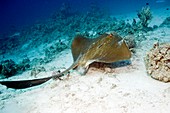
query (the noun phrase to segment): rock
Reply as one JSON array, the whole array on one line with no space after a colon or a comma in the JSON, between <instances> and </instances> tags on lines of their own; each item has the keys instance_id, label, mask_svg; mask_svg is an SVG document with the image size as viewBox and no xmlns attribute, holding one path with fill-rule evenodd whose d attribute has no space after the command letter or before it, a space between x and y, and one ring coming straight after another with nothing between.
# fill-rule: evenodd
<instances>
[{"instance_id":1,"label":"rock","mask_svg":"<svg viewBox=\"0 0 170 113\"><path fill-rule=\"evenodd\" d=\"M145 61L147 72L152 78L165 82L170 82L170 43L166 43L162 44L159 45L159 43L155 43L153 48L150 50L146 56Z\"/></svg>"},{"instance_id":2,"label":"rock","mask_svg":"<svg viewBox=\"0 0 170 113\"><path fill-rule=\"evenodd\" d=\"M34 58L34 60L33 58L31 62L30 60L30 66L32 67L38 65L42 65L44 63L44 59L42 58Z\"/></svg>"},{"instance_id":3,"label":"rock","mask_svg":"<svg viewBox=\"0 0 170 113\"><path fill-rule=\"evenodd\" d=\"M129 49L134 48L136 47L136 43L134 35L127 35L124 39L126 42L129 48Z\"/></svg>"},{"instance_id":4,"label":"rock","mask_svg":"<svg viewBox=\"0 0 170 113\"><path fill-rule=\"evenodd\" d=\"M6 77L10 77L16 74L18 70L18 66L14 61L10 59L11 60L8 60L2 61L0 65L1 65L0 68L0 74L4 75Z\"/></svg>"},{"instance_id":5,"label":"rock","mask_svg":"<svg viewBox=\"0 0 170 113\"><path fill-rule=\"evenodd\" d=\"M157 25L153 25L153 29L157 29L159 27Z\"/></svg>"},{"instance_id":6,"label":"rock","mask_svg":"<svg viewBox=\"0 0 170 113\"><path fill-rule=\"evenodd\" d=\"M34 67L31 71L31 76L37 77L37 75L41 72L45 72L47 70L42 66L37 66L39 67Z\"/></svg>"},{"instance_id":7,"label":"rock","mask_svg":"<svg viewBox=\"0 0 170 113\"><path fill-rule=\"evenodd\" d=\"M57 54L67 48L68 48L68 45L65 44L63 40L63 42L60 40L48 48L45 49L45 56L43 60L45 60L42 62L47 63L53 60L56 56L56 54Z\"/></svg>"},{"instance_id":8,"label":"rock","mask_svg":"<svg viewBox=\"0 0 170 113\"><path fill-rule=\"evenodd\" d=\"M19 67L18 71L22 72L27 70L30 69L31 66L30 65L31 62L30 62L29 58L25 58L25 60L24 58L20 64L18 64L18 69Z\"/></svg>"},{"instance_id":9,"label":"rock","mask_svg":"<svg viewBox=\"0 0 170 113\"><path fill-rule=\"evenodd\" d=\"M167 17L160 26L161 27L165 27L163 26L167 27L170 27L170 17Z\"/></svg>"}]
</instances>

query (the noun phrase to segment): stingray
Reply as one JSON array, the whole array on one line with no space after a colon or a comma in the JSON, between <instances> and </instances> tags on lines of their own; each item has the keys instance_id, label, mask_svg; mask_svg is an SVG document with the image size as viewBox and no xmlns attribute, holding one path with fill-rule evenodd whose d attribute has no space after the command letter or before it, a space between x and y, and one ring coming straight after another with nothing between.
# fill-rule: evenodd
<instances>
[{"instance_id":1,"label":"stingray","mask_svg":"<svg viewBox=\"0 0 170 113\"><path fill-rule=\"evenodd\" d=\"M74 62L73 63L69 68L62 72L58 74L53 75L48 77L37 79L28 80L8 81L0 81L0 84L5 85L9 88L20 89L26 88L42 84L51 79L59 79L71 70L73 69L77 69L80 74L84 74L87 72L88 68L91 63L96 62L111 63L122 60L126 60L131 58L131 53L126 43L125 42L118 34L114 33L112 34L104 34L96 38L87 38L81 35L77 35L72 42L71 49L72 54Z\"/></svg>"}]
</instances>

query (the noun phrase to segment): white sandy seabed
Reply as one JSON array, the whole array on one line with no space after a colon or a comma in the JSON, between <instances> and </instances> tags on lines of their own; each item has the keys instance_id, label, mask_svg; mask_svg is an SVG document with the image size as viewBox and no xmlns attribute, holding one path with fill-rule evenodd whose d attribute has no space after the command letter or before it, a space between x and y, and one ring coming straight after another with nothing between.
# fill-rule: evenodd
<instances>
[{"instance_id":1,"label":"white sandy seabed","mask_svg":"<svg viewBox=\"0 0 170 113\"><path fill-rule=\"evenodd\" d=\"M124 67L119 67L115 68L113 73L108 73L103 71L99 69L91 68L85 76L81 76L73 70L70 77L66 78L62 81L56 80L57 81L51 80L44 84L36 87L22 90L18 90L8 89L1 85L0 88L1 91L0 96L0 113L95 113L93 112L100 113L170 113L170 83L164 83L153 79L146 74L145 66L143 60L145 53L153 42L152 38L157 37L163 38L170 42L170 28L161 28L157 30L146 34L147 40L142 42L145 46L137 50L137 57L134 56L131 60L132 60L132 64ZM46 68L55 66L68 68L72 62L71 50L65 50L58 55L57 59L50 63L44 66ZM154 12L154 18L152 23L156 23L164 20L168 16L170 16L170 13L165 10L161 9ZM49 75L53 72L45 72L40 75ZM26 77L29 72L24 72Z\"/></svg>"}]
</instances>

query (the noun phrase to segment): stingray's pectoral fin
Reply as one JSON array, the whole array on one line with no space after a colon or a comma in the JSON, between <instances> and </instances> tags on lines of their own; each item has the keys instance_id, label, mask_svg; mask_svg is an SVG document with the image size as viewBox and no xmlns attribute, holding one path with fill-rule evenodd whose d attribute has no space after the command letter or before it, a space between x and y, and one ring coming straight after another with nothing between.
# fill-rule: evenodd
<instances>
[{"instance_id":1,"label":"stingray's pectoral fin","mask_svg":"<svg viewBox=\"0 0 170 113\"><path fill-rule=\"evenodd\" d=\"M13 81L0 81L0 84L7 86L7 88L20 89L28 88L34 86L39 85L46 82L47 81L51 79L51 77L46 77L48 78L37 79L31 80L27 80Z\"/></svg>"}]
</instances>

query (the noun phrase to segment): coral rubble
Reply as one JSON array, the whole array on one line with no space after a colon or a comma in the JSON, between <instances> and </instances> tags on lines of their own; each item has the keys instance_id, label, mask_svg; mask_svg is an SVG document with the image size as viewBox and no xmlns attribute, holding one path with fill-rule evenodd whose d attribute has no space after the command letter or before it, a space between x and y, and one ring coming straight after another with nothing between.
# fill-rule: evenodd
<instances>
[{"instance_id":1,"label":"coral rubble","mask_svg":"<svg viewBox=\"0 0 170 113\"><path fill-rule=\"evenodd\" d=\"M157 43L155 44L154 45L154 46L147 55L145 59L145 60L147 71L148 74L151 75L152 78L165 82L170 82L170 43L166 43L162 44Z\"/></svg>"}]
</instances>

